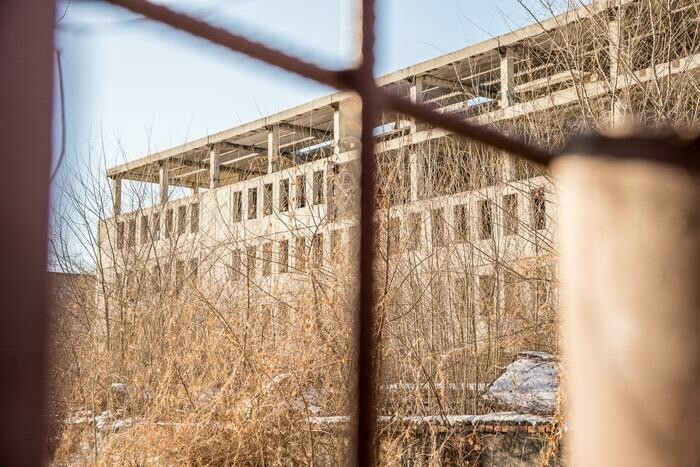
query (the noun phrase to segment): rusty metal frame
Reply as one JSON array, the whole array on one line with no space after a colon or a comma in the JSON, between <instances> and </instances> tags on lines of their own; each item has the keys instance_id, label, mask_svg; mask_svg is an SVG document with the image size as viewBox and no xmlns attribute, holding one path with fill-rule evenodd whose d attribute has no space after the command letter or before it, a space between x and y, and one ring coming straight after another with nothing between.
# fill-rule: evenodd
<instances>
[{"instance_id":1,"label":"rusty metal frame","mask_svg":"<svg viewBox=\"0 0 700 467\"><path fill-rule=\"evenodd\" d=\"M376 460L376 416L374 383L375 377L374 358L376 347L374 336L373 247L374 234L372 219L375 211L376 167L372 130L379 117L382 108L388 108L450 131L456 135L463 136L540 164L547 164L554 158L553 154L527 142L507 136L493 129L471 123L450 115L443 114L391 94L377 87L373 77L375 33L375 0L358 0L362 12L361 61L357 68L338 71L328 70L208 23L145 0L106 0L107 2L201 38L311 80L342 90L355 91L362 100L361 196L360 289L355 326L357 349L357 396L354 439L355 445L354 460L357 465L374 465Z\"/></svg>"},{"instance_id":2,"label":"rusty metal frame","mask_svg":"<svg viewBox=\"0 0 700 467\"><path fill-rule=\"evenodd\" d=\"M2 148L3 176L0 185L0 292L2 303L0 310L0 465L42 465L46 436L45 399L47 326L46 300L47 278L46 270L50 164L51 160L53 74L55 5L53 1L27 0L5 0L0 3L0 132L0 144Z\"/></svg>"}]
</instances>

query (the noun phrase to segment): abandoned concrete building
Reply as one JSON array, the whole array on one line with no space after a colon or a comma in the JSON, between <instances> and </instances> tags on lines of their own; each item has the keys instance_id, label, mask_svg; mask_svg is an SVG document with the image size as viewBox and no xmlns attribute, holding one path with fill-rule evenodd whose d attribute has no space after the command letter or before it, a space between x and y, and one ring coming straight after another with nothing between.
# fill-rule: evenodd
<instances>
[{"instance_id":1,"label":"abandoned concrete building","mask_svg":"<svg viewBox=\"0 0 700 467\"><path fill-rule=\"evenodd\" d=\"M107 170L113 186L113 217L100 222L100 257L109 286L103 290L170 284L176 287L187 278L196 279L203 291L220 283L234 292L249 280L266 293L276 295L311 267L333 267L337 255L347 255L357 227L355 178L358 172L360 103L354 95L337 93ZM513 297L508 285L514 273L495 271L494 258L523 265L515 272L537 269L541 277L549 277L553 264L538 260L552 253L556 227L553 218L556 204L553 185L545 172L501 154L481 158L482 148L453 140L449 132L386 112L375 129L380 184L378 220L391 258L407 258L419 269L427 267L425 257L441 258L446 277L440 279L459 303L477 300L507 304ZM699 63L697 27L660 59L653 54L638 53L654 36L626 26L624 8L635 8L636 1L623 1L614 9L602 1L378 78L378 85L392 92L477 123L515 129L550 125L562 134L577 129L583 103L611 122L633 109L637 91L649 83L689 76L696 80ZM122 185L126 182L158 185L160 201L146 207L141 199L133 212L122 212ZM697 24L697 1L672 2L671 22ZM464 270L464 263L469 263L470 280L455 272ZM541 287L534 287L535 301L545 299ZM556 140L544 131L538 137Z\"/></svg>"}]
</instances>

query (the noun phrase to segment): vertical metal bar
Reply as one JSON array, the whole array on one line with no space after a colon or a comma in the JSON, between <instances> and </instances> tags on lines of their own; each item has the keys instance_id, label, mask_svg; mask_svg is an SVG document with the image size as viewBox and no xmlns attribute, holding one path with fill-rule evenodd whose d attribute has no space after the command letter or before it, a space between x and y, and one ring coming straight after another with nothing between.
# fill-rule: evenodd
<instances>
[{"instance_id":1,"label":"vertical metal bar","mask_svg":"<svg viewBox=\"0 0 700 467\"><path fill-rule=\"evenodd\" d=\"M374 221L376 182L376 164L374 150L373 128L378 119L377 93L373 75L374 63L374 35L375 13L373 0L361 0L362 34L361 42L362 60L357 73L357 88L362 100L361 170L361 217L360 268L360 289L357 320L358 368L356 432L356 463L361 466L370 466L375 464L375 448L376 416L374 386L376 346L374 332L374 273L373 269L374 253Z\"/></svg>"},{"instance_id":2,"label":"vertical metal bar","mask_svg":"<svg viewBox=\"0 0 700 467\"><path fill-rule=\"evenodd\" d=\"M700 432L697 428L697 415L700 411L700 348L697 343L700 333L700 183L697 171L682 165L694 159L698 149L674 139L630 138L610 139L601 137L574 148L553 162L553 172L559 188L561 253L562 311L564 353L568 363L567 380L568 420L573 428L569 437L572 465L621 466L700 465ZM652 156L667 159L654 161Z\"/></svg>"},{"instance_id":3,"label":"vertical metal bar","mask_svg":"<svg viewBox=\"0 0 700 467\"><path fill-rule=\"evenodd\" d=\"M2 427L0 438L0 465L41 465L44 451L45 430L45 413L46 284L47 239L53 81L53 35L55 15L54 1L24 0L6 0L0 3L0 134L3 170L0 185L0 295L3 304L0 313L0 413Z\"/></svg>"}]
</instances>

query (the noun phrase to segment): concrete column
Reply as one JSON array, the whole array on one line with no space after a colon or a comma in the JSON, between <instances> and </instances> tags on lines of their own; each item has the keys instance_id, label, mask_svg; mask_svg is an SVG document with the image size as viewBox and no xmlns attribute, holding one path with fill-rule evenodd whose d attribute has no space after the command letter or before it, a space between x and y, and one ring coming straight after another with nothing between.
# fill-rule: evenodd
<instances>
[{"instance_id":1,"label":"concrete column","mask_svg":"<svg viewBox=\"0 0 700 467\"><path fill-rule=\"evenodd\" d=\"M334 111L333 120L333 148L334 156L338 156L340 153L340 140L342 131L341 128L341 116L340 111L337 107Z\"/></svg>"},{"instance_id":2,"label":"concrete column","mask_svg":"<svg viewBox=\"0 0 700 467\"><path fill-rule=\"evenodd\" d=\"M502 176L505 181L511 181L515 179L516 171L516 166L519 162L518 156L513 156L507 153L503 153L498 157L502 157L502 163L503 171Z\"/></svg>"},{"instance_id":3,"label":"concrete column","mask_svg":"<svg viewBox=\"0 0 700 467\"><path fill-rule=\"evenodd\" d=\"M117 216L121 214L122 196L122 179L119 177L113 177L111 180L112 195L113 207L113 216Z\"/></svg>"},{"instance_id":4,"label":"concrete column","mask_svg":"<svg viewBox=\"0 0 700 467\"><path fill-rule=\"evenodd\" d=\"M570 147L572 152L557 159L551 168L559 189L560 222L562 339L567 371L567 418L573 429L569 434L571 465L608 467L626 465L645 467L664 465L700 465L700 432L697 428L697 415L700 411L698 388L700 384L700 294L697 289L700 277L700 184L694 171L667 161L692 161L693 148L674 139L632 138L600 138ZM650 155L659 158L657 162L643 159Z\"/></svg>"},{"instance_id":5,"label":"concrete column","mask_svg":"<svg viewBox=\"0 0 700 467\"><path fill-rule=\"evenodd\" d=\"M160 161L159 172L160 196L160 203L163 204L167 203L169 196L169 186L168 161Z\"/></svg>"},{"instance_id":6,"label":"concrete column","mask_svg":"<svg viewBox=\"0 0 700 467\"><path fill-rule=\"evenodd\" d=\"M619 18L619 11L614 14L613 18L608 24L609 58L610 62L609 77L610 86L612 91L611 117L610 122L611 126L617 125L623 121L627 112L626 107L618 91L618 86L622 84L620 81L625 79L625 70L620 68L620 63L622 58L621 25Z\"/></svg>"},{"instance_id":7,"label":"concrete column","mask_svg":"<svg viewBox=\"0 0 700 467\"><path fill-rule=\"evenodd\" d=\"M334 115L334 131L333 135L334 141L334 156L344 152L360 148L361 126L361 115L362 105L360 99L356 97L352 97L336 104Z\"/></svg>"},{"instance_id":8,"label":"concrete column","mask_svg":"<svg viewBox=\"0 0 700 467\"><path fill-rule=\"evenodd\" d=\"M612 83L617 76L619 71L618 69L620 54L620 21L616 18L609 22L608 27L609 53L610 67L609 73Z\"/></svg>"},{"instance_id":9,"label":"concrete column","mask_svg":"<svg viewBox=\"0 0 700 467\"><path fill-rule=\"evenodd\" d=\"M504 108L508 107L513 104L514 72L514 56L512 48L501 48L499 50L501 57L500 71L501 91L501 107Z\"/></svg>"},{"instance_id":10,"label":"concrete column","mask_svg":"<svg viewBox=\"0 0 700 467\"><path fill-rule=\"evenodd\" d=\"M213 190L213 189L218 187L220 183L221 159L221 145L218 143L212 145L209 149L209 189Z\"/></svg>"},{"instance_id":11,"label":"concrete column","mask_svg":"<svg viewBox=\"0 0 700 467\"><path fill-rule=\"evenodd\" d=\"M419 200L423 190L423 169L422 171L423 159L422 154L418 153L411 153L409 156L410 182L410 192L411 200L415 201Z\"/></svg>"},{"instance_id":12,"label":"concrete column","mask_svg":"<svg viewBox=\"0 0 700 467\"><path fill-rule=\"evenodd\" d=\"M267 173L271 173L279 169L279 126L273 126L273 128L268 131L268 136Z\"/></svg>"},{"instance_id":13,"label":"concrete column","mask_svg":"<svg viewBox=\"0 0 700 467\"><path fill-rule=\"evenodd\" d=\"M220 144L216 143L211 146L209 152L209 157L210 179L209 188L214 189L220 186Z\"/></svg>"},{"instance_id":14,"label":"concrete column","mask_svg":"<svg viewBox=\"0 0 700 467\"><path fill-rule=\"evenodd\" d=\"M422 76L416 76L413 83L410 88L410 98L412 102L419 104L423 102L423 95L424 81ZM419 125L414 118L411 118L411 124L410 129L411 133L415 133L421 129Z\"/></svg>"}]
</instances>

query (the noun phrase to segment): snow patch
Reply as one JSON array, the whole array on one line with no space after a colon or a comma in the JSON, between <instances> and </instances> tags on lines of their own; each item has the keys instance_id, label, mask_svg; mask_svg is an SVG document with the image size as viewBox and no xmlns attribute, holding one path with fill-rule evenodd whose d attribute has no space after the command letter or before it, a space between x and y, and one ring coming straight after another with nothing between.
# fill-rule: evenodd
<instances>
[{"instance_id":1,"label":"snow patch","mask_svg":"<svg viewBox=\"0 0 700 467\"><path fill-rule=\"evenodd\" d=\"M559 385L559 371L557 362L553 355L545 352L520 352L512 363L507 366L503 374L492 383L484 397L507 409L525 413L540 414L553 414L556 408L556 398Z\"/></svg>"}]
</instances>

